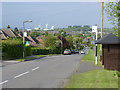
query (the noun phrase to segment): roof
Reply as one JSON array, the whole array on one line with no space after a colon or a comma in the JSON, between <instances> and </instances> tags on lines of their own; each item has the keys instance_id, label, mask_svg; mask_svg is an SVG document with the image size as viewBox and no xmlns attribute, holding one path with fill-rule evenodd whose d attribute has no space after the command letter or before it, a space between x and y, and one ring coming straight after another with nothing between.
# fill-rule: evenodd
<instances>
[{"instance_id":1,"label":"roof","mask_svg":"<svg viewBox=\"0 0 120 90\"><path fill-rule=\"evenodd\" d=\"M120 44L120 38L111 33L104 36L104 37L96 41L95 40L95 44Z\"/></svg>"},{"instance_id":2,"label":"roof","mask_svg":"<svg viewBox=\"0 0 120 90\"><path fill-rule=\"evenodd\" d=\"M31 36L28 36L27 38L34 43L38 43L39 41L35 38Z\"/></svg>"},{"instance_id":3,"label":"roof","mask_svg":"<svg viewBox=\"0 0 120 90\"><path fill-rule=\"evenodd\" d=\"M9 28L1 28L2 36L4 36L3 39L6 39L7 36L11 38L15 37L16 35L17 37L17 34Z\"/></svg>"}]
</instances>

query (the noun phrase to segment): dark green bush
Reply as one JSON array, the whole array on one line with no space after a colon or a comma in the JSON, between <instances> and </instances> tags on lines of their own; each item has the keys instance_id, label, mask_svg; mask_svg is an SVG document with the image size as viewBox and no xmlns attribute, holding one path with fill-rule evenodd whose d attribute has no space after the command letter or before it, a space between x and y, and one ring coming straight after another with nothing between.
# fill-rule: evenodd
<instances>
[{"instance_id":1,"label":"dark green bush","mask_svg":"<svg viewBox=\"0 0 120 90\"><path fill-rule=\"evenodd\" d=\"M31 51L31 46L29 45L30 46L25 46L25 56L31 56L32 52Z\"/></svg>"},{"instance_id":2,"label":"dark green bush","mask_svg":"<svg viewBox=\"0 0 120 90\"><path fill-rule=\"evenodd\" d=\"M120 71L117 71L117 76L120 77Z\"/></svg>"},{"instance_id":3,"label":"dark green bush","mask_svg":"<svg viewBox=\"0 0 120 90\"><path fill-rule=\"evenodd\" d=\"M5 59L16 59L24 57L23 56L23 44L21 40L17 39L17 40L12 39L10 40L6 40L2 41L2 55L3 53L2 58ZM31 54L31 47L30 46L26 46L25 49L25 56L30 56Z\"/></svg>"},{"instance_id":4,"label":"dark green bush","mask_svg":"<svg viewBox=\"0 0 120 90\"><path fill-rule=\"evenodd\" d=\"M2 46L3 60L5 58L10 59L21 58L23 54L23 45L22 41L18 40L4 40L6 41L2 41Z\"/></svg>"},{"instance_id":5,"label":"dark green bush","mask_svg":"<svg viewBox=\"0 0 120 90\"><path fill-rule=\"evenodd\" d=\"M44 49L36 48L32 48L32 55L42 55L55 54L60 54L61 52L61 50L59 49Z\"/></svg>"}]
</instances>

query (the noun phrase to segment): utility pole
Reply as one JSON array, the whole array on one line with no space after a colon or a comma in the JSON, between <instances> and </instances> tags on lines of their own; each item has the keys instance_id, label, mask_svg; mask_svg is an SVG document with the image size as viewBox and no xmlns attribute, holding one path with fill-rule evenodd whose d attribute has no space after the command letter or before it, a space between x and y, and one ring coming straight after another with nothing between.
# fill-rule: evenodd
<instances>
[{"instance_id":1,"label":"utility pole","mask_svg":"<svg viewBox=\"0 0 120 90\"><path fill-rule=\"evenodd\" d=\"M102 2L102 9L101 22L101 39L103 36L103 14L104 2Z\"/></svg>"},{"instance_id":2,"label":"utility pole","mask_svg":"<svg viewBox=\"0 0 120 90\"><path fill-rule=\"evenodd\" d=\"M102 9L101 22L101 39L103 36L103 12L104 6L104 2L102 0ZM101 43L99 53L102 52L102 45ZM102 60L102 56L100 56L100 62Z\"/></svg>"}]
</instances>

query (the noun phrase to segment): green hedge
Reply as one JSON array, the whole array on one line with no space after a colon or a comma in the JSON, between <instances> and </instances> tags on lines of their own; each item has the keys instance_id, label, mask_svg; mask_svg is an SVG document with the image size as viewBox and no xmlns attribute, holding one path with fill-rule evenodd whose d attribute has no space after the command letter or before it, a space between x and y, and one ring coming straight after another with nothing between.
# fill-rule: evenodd
<instances>
[{"instance_id":1,"label":"green hedge","mask_svg":"<svg viewBox=\"0 0 120 90\"><path fill-rule=\"evenodd\" d=\"M31 56L32 55L31 46L29 45L30 46L25 46L25 56Z\"/></svg>"},{"instance_id":2,"label":"green hedge","mask_svg":"<svg viewBox=\"0 0 120 90\"><path fill-rule=\"evenodd\" d=\"M61 50L59 49L44 49L36 48L32 48L32 55L42 55L55 54L60 54L61 52Z\"/></svg>"},{"instance_id":3,"label":"green hedge","mask_svg":"<svg viewBox=\"0 0 120 90\"><path fill-rule=\"evenodd\" d=\"M4 40L6 41L2 41L2 48L3 60L4 58L8 59L21 58L23 54L23 46L22 41L18 40Z\"/></svg>"},{"instance_id":4,"label":"green hedge","mask_svg":"<svg viewBox=\"0 0 120 90\"><path fill-rule=\"evenodd\" d=\"M24 57L23 56L23 45L22 41L18 39L19 40L6 40L2 41L2 58L5 59L16 59ZM31 47L30 46L26 46L25 49L25 56L30 56L31 54Z\"/></svg>"}]
</instances>

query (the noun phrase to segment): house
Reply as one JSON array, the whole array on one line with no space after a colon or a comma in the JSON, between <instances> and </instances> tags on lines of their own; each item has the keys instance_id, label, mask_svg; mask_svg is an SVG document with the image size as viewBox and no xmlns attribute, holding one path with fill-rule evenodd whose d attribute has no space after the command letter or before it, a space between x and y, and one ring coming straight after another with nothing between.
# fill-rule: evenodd
<instances>
[{"instance_id":1,"label":"house","mask_svg":"<svg viewBox=\"0 0 120 90\"><path fill-rule=\"evenodd\" d=\"M28 37L25 37L26 44L28 41L30 45L33 46L37 46L39 43L39 41L35 38L31 36L26 36Z\"/></svg>"},{"instance_id":2,"label":"house","mask_svg":"<svg viewBox=\"0 0 120 90\"><path fill-rule=\"evenodd\" d=\"M27 40L28 39L33 43L34 43L38 44L39 42L37 39L31 36L27 36Z\"/></svg>"},{"instance_id":3,"label":"house","mask_svg":"<svg viewBox=\"0 0 120 90\"><path fill-rule=\"evenodd\" d=\"M120 71L120 38L118 37L117 37L111 33L107 35L100 39L95 42L97 44L102 44L102 63L104 66L104 68L111 70L116 70Z\"/></svg>"},{"instance_id":4,"label":"house","mask_svg":"<svg viewBox=\"0 0 120 90\"><path fill-rule=\"evenodd\" d=\"M1 37L1 40L6 40L8 38L6 37L13 38L17 36L18 36L10 27L8 24L7 28L1 28L0 31L1 35L0 33Z\"/></svg>"}]
</instances>

